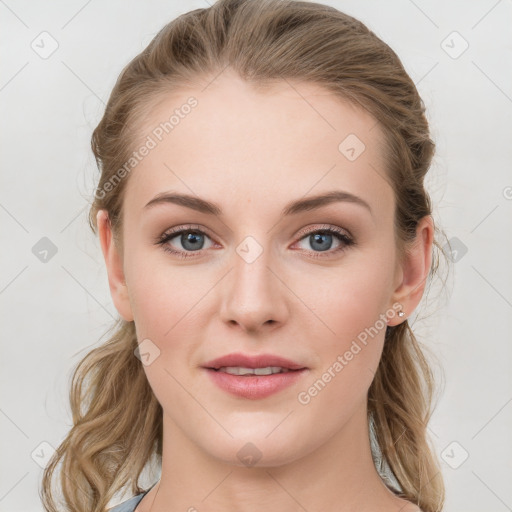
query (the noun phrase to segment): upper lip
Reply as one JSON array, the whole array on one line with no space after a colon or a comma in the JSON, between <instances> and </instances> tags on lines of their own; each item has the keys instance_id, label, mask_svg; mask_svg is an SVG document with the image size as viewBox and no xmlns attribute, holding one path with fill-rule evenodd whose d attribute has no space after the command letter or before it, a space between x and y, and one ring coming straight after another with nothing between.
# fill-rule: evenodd
<instances>
[{"instance_id":1,"label":"upper lip","mask_svg":"<svg viewBox=\"0 0 512 512\"><path fill-rule=\"evenodd\" d=\"M204 364L203 367L207 368L218 369L222 367L237 367L252 368L277 367L286 368L292 370L299 370L305 368L305 366L280 356L269 354L260 354L252 356L241 353L232 353L212 360Z\"/></svg>"}]
</instances>

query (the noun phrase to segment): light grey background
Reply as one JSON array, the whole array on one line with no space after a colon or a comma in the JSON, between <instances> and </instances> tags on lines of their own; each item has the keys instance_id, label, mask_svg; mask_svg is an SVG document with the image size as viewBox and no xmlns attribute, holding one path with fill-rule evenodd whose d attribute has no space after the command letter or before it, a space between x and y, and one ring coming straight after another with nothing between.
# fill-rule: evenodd
<instances>
[{"instance_id":1,"label":"light grey background","mask_svg":"<svg viewBox=\"0 0 512 512\"><path fill-rule=\"evenodd\" d=\"M86 213L97 174L90 147L90 137L121 68L146 45L165 22L190 9L208 6L205 1L58 1L42 3L0 0L1 67L0 82L1 128L1 166L0 219L2 230L0 297L2 336L0 415L1 441L0 512L42 511L37 492L45 459L61 441L72 424L67 401L71 368L97 343L117 313L111 300L99 244L86 225ZM447 378L429 429L435 449L440 454L447 488L447 511L512 511L512 437L511 333L512 327L512 174L510 166L512 151L512 58L512 0L458 1L332 1L326 2L362 20L398 53L425 101L437 151L428 182L436 210L435 217L457 249L452 277L425 319L414 323L423 342L437 355ZM37 256L42 237L49 238L58 252ZM49 57L43 53L50 51L54 39L59 47Z\"/></svg>"}]
</instances>

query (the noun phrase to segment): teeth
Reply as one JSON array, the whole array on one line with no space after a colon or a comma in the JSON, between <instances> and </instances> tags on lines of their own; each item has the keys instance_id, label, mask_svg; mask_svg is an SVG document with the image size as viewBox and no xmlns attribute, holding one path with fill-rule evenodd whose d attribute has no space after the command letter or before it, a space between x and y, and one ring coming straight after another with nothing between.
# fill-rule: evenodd
<instances>
[{"instance_id":1,"label":"teeth","mask_svg":"<svg viewBox=\"0 0 512 512\"><path fill-rule=\"evenodd\" d=\"M279 373L285 373L290 370L286 368L276 367L253 368L237 367L222 367L218 369L220 371L234 375L269 375Z\"/></svg>"}]
</instances>

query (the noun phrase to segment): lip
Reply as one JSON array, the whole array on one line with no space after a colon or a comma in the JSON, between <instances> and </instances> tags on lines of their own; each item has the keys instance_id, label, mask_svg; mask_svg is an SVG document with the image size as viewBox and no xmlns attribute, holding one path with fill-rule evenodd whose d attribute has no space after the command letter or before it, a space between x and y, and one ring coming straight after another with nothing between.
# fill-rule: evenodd
<instances>
[{"instance_id":1,"label":"lip","mask_svg":"<svg viewBox=\"0 0 512 512\"><path fill-rule=\"evenodd\" d=\"M215 384L226 392L239 397L252 400L263 399L296 383L304 374L308 372L308 368L296 362L280 356L269 354L260 354L253 356L241 353L231 353L208 362L203 365L204 369ZM256 368L272 366L287 368L289 372L267 375L258 375L239 376L217 371L219 367L235 367Z\"/></svg>"},{"instance_id":2,"label":"lip","mask_svg":"<svg viewBox=\"0 0 512 512\"><path fill-rule=\"evenodd\" d=\"M233 367L258 368L272 366L287 368L291 370L301 370L306 368L305 366L283 357L271 354L260 354L252 356L241 353L231 353L208 362L202 365L203 368L212 369L218 369L222 367Z\"/></svg>"},{"instance_id":3,"label":"lip","mask_svg":"<svg viewBox=\"0 0 512 512\"><path fill-rule=\"evenodd\" d=\"M215 370L211 368L203 368L215 384L226 392L239 397L252 400L262 399L274 394L296 383L308 370L305 368L284 373L280 373L259 376L253 375L243 376L233 375Z\"/></svg>"}]
</instances>

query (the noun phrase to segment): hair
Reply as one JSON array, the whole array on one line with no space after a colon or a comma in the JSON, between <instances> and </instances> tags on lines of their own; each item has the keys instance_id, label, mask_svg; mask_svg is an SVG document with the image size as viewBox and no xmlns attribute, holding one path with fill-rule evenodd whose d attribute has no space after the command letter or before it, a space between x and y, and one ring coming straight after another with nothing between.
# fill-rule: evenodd
<instances>
[{"instance_id":1,"label":"hair","mask_svg":"<svg viewBox=\"0 0 512 512\"><path fill-rule=\"evenodd\" d=\"M395 52L357 19L326 5L302 1L274 0L219 0L212 7L193 10L181 15L163 27L144 50L124 67L111 93L103 117L93 132L91 145L101 175L90 208L88 220L93 232L97 232L96 215L100 209L106 209L116 243L121 247L122 204L127 177L108 187L132 155L148 105L172 91L216 76L228 67L251 85L260 86L279 80L297 80L321 85L339 98L368 111L378 122L384 136L383 157L387 178L395 194L395 240L401 258L415 239L418 221L432 213L431 201L423 182L434 154L435 144L431 139L423 101ZM118 319L109 333L111 337L84 357L74 369L69 397L74 424L44 470L41 497L46 511L104 512L113 496L129 485L132 493L142 493L138 478L154 455L161 463L162 449L162 408L149 385L142 364L133 354L138 345L134 322ZM440 512L444 504L445 492L442 474L427 434L427 424L433 412L434 373L408 322L399 325L387 328L381 360L368 393L368 419L383 463L388 467L399 488L393 492L417 505L423 512ZM58 481L65 503L57 508L51 484L59 462L63 464ZM429 282L437 271L439 243L435 235L432 251L433 262L428 276Z\"/></svg>"}]
</instances>

